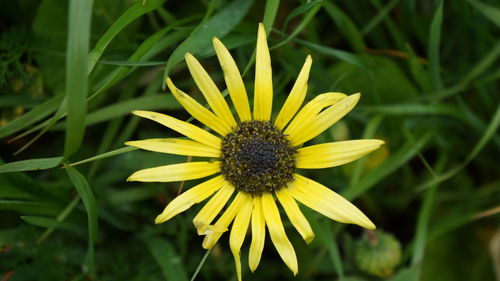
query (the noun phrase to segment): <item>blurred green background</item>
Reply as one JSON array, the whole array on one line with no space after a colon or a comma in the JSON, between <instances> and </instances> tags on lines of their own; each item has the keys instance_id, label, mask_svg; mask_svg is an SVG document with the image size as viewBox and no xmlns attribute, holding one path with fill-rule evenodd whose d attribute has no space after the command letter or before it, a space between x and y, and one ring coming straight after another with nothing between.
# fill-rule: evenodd
<instances>
[{"instance_id":1,"label":"blurred green background","mask_svg":"<svg viewBox=\"0 0 500 281\"><path fill-rule=\"evenodd\" d=\"M252 274L247 268L248 237L242 251L244 280L397 280L500 280L500 165L500 94L500 3L496 0L424 0L278 1L223 0L179 1L153 0L69 0L21 0L3 2L0 14L0 278L6 280L190 280L199 269L197 280L237 280L226 234L208 255L191 222L199 205L161 225L154 225L153 219L178 192L180 183L128 183L124 181L134 170L183 161L187 158L124 148L124 141L176 135L173 131L130 115L136 109L160 111L185 120L190 118L163 86L164 77L169 74L180 88L202 101L182 59L186 51L198 57L221 89L225 89L222 73L211 46L211 37L218 36L230 50L242 72L250 94L253 87L253 58L258 22L264 22L269 32L275 94L274 114L281 107L308 53L314 60L307 99L324 92L362 93L361 102L348 116L311 142L377 137L387 142L383 148L360 160L341 167L303 172L308 176L332 188L355 203L379 227L375 233L336 223L302 207L317 236L308 247L285 218L285 227L298 255L299 273L296 277L284 266L268 238L259 268ZM183 188L193 186L197 181L188 181Z\"/></svg>"}]
</instances>

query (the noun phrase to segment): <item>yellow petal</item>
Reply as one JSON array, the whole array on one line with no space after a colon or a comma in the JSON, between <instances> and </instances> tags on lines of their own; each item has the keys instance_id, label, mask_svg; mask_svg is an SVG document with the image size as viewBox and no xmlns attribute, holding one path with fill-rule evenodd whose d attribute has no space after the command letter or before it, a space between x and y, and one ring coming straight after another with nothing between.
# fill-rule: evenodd
<instances>
[{"instance_id":1,"label":"yellow petal","mask_svg":"<svg viewBox=\"0 0 500 281\"><path fill-rule=\"evenodd\" d=\"M361 94L357 93L349 96L341 100L335 104L327 108L315 116L308 122L305 124L301 130L290 134L290 140L292 146L297 146L315 137L331 126L343 117L353 109L359 100Z\"/></svg>"},{"instance_id":2,"label":"yellow petal","mask_svg":"<svg viewBox=\"0 0 500 281\"><path fill-rule=\"evenodd\" d=\"M312 100L305 105L298 113L285 130L285 134L291 136L299 132L320 112L325 108L331 106L335 104L346 97L348 97L344 94L335 92L329 92L317 96Z\"/></svg>"},{"instance_id":3,"label":"yellow petal","mask_svg":"<svg viewBox=\"0 0 500 281\"><path fill-rule=\"evenodd\" d=\"M273 93L271 60L267 43L267 36L263 25L261 22L259 25L257 42L256 53L256 65L254 93L254 119L257 120L266 121L270 120L272 108Z\"/></svg>"},{"instance_id":4,"label":"yellow petal","mask_svg":"<svg viewBox=\"0 0 500 281\"><path fill-rule=\"evenodd\" d=\"M249 103L246 90L241 75L235 62L229 52L223 44L219 39L214 37L213 40L213 45L224 74L225 81L231 98L241 121L247 121L251 120L251 116Z\"/></svg>"},{"instance_id":5,"label":"yellow petal","mask_svg":"<svg viewBox=\"0 0 500 281\"><path fill-rule=\"evenodd\" d=\"M159 214L155 220L155 223L162 223L170 219L180 213L188 209L193 205L198 203L204 200L210 196L224 185L224 177L220 175L216 177L199 184L184 192L175 198L168 204L160 215Z\"/></svg>"},{"instance_id":6,"label":"yellow petal","mask_svg":"<svg viewBox=\"0 0 500 281\"><path fill-rule=\"evenodd\" d=\"M254 272L258 266L260 262L261 257L263 250L265 239L265 221L262 208L261 196L254 196L254 201L251 221L252 225L252 239L249 251L249 266L251 271Z\"/></svg>"},{"instance_id":7,"label":"yellow petal","mask_svg":"<svg viewBox=\"0 0 500 281\"><path fill-rule=\"evenodd\" d=\"M226 181L225 181L222 188L206 203L193 220L193 224L197 229L199 235L205 235L212 229L208 226L219 213L226 204L235 190L233 186Z\"/></svg>"},{"instance_id":8,"label":"yellow petal","mask_svg":"<svg viewBox=\"0 0 500 281\"><path fill-rule=\"evenodd\" d=\"M209 110L200 104L195 100L185 93L177 88L173 83L170 78L167 77L166 82L170 90L176 99L186 110L189 113L195 118L213 130L224 136L231 131L231 128L221 119Z\"/></svg>"},{"instance_id":9,"label":"yellow petal","mask_svg":"<svg viewBox=\"0 0 500 281\"><path fill-rule=\"evenodd\" d=\"M220 150L221 139L206 131L192 124L185 122L164 114L148 111L132 111L135 115L149 119L159 123L188 137L199 142L215 148Z\"/></svg>"},{"instance_id":10,"label":"yellow petal","mask_svg":"<svg viewBox=\"0 0 500 281\"><path fill-rule=\"evenodd\" d=\"M282 130L288 123L297 112L303 102L307 92L308 87L307 83L312 62L311 56L307 56L306 60L291 91L281 110L276 119L275 124L278 129Z\"/></svg>"},{"instance_id":11,"label":"yellow petal","mask_svg":"<svg viewBox=\"0 0 500 281\"><path fill-rule=\"evenodd\" d=\"M325 168L337 166L353 161L362 157L380 147L384 142L380 140L370 139L364 140L353 140L319 144L298 149L296 168L312 169Z\"/></svg>"},{"instance_id":12,"label":"yellow petal","mask_svg":"<svg viewBox=\"0 0 500 281\"><path fill-rule=\"evenodd\" d=\"M278 199L279 200L292 224L297 230L303 238L308 244L314 239L314 234L307 220L303 214L300 210L296 202L291 195L288 194L287 188L283 188L275 193Z\"/></svg>"},{"instance_id":13,"label":"yellow petal","mask_svg":"<svg viewBox=\"0 0 500 281\"><path fill-rule=\"evenodd\" d=\"M186 53L185 57L187 65L194 80L200 90L206 99L208 103L217 116L224 120L227 125L231 128L236 126L236 122L224 98L219 90L213 81L205 70L197 60L190 53Z\"/></svg>"},{"instance_id":14,"label":"yellow petal","mask_svg":"<svg viewBox=\"0 0 500 281\"><path fill-rule=\"evenodd\" d=\"M242 192L238 192L237 196L223 214L217 221L214 226L214 229L221 229L218 231L213 231L206 235L202 244L202 248L208 249L212 248L229 225L240 210L246 198L246 194Z\"/></svg>"},{"instance_id":15,"label":"yellow petal","mask_svg":"<svg viewBox=\"0 0 500 281\"><path fill-rule=\"evenodd\" d=\"M280 256L285 263L293 273L295 276L298 272L298 267L296 255L293 247L286 235L279 213L278 209L274 201L274 199L271 193L264 193L262 196L262 207L267 227L269 231L271 239Z\"/></svg>"},{"instance_id":16,"label":"yellow petal","mask_svg":"<svg viewBox=\"0 0 500 281\"><path fill-rule=\"evenodd\" d=\"M296 174L294 176L295 181L288 185L287 191L298 201L312 209L332 219L343 223L356 224L368 229L375 229L375 225L355 206L344 198L326 187L312 180Z\"/></svg>"},{"instance_id":17,"label":"yellow petal","mask_svg":"<svg viewBox=\"0 0 500 281\"><path fill-rule=\"evenodd\" d=\"M124 144L147 150L157 152L173 154L190 156L209 157L220 157L220 151L214 148L198 142L189 140L172 138L165 138L161 139L151 139L135 141L129 141Z\"/></svg>"},{"instance_id":18,"label":"yellow petal","mask_svg":"<svg viewBox=\"0 0 500 281\"><path fill-rule=\"evenodd\" d=\"M132 174L127 180L128 181L155 182L169 182L189 180L206 177L214 174L220 171L220 164L219 160L214 162L194 162L175 164L163 166L140 170Z\"/></svg>"},{"instance_id":19,"label":"yellow petal","mask_svg":"<svg viewBox=\"0 0 500 281\"><path fill-rule=\"evenodd\" d=\"M250 221L251 216L253 207L253 201L252 196L248 194L244 194L243 203L235 219L231 230L229 242L232 253L235 260L236 269L237 273L238 281L242 281L241 273L241 269L240 250L247 232Z\"/></svg>"}]
</instances>

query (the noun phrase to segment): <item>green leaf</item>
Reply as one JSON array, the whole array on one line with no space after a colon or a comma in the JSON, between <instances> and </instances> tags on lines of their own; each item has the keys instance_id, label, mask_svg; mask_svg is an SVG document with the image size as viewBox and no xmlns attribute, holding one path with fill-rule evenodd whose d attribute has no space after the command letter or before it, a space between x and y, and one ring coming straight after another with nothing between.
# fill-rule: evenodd
<instances>
[{"instance_id":1,"label":"green leaf","mask_svg":"<svg viewBox=\"0 0 500 281\"><path fill-rule=\"evenodd\" d=\"M428 50L430 75L434 85L435 89L440 89L443 87L441 78L440 59L440 49L441 33L441 29L443 18L443 0L441 0L433 18L430 29Z\"/></svg>"},{"instance_id":2,"label":"green leaf","mask_svg":"<svg viewBox=\"0 0 500 281\"><path fill-rule=\"evenodd\" d=\"M429 133L422 136L414 143L408 142L395 153L385 160L381 165L367 173L355 184L343 192L342 195L349 200L353 200L366 192L382 179L389 175L412 159L429 140L431 136Z\"/></svg>"},{"instance_id":3,"label":"green leaf","mask_svg":"<svg viewBox=\"0 0 500 281\"><path fill-rule=\"evenodd\" d=\"M66 77L67 117L67 126L64 153L64 159L68 158L79 149L84 135L88 88L87 74L88 64L87 57L88 59L90 36L90 26L91 22L93 1L89 0L85 1L75 0L70 0L69 13L68 35L66 59Z\"/></svg>"},{"instance_id":4,"label":"green leaf","mask_svg":"<svg viewBox=\"0 0 500 281\"><path fill-rule=\"evenodd\" d=\"M233 29L242 19L245 16L253 2L252 0L237 0L231 2L227 7L206 21L202 21L194 31L177 47L169 58L166 64L163 77L165 81L168 76L171 68L183 60L185 53L189 52L194 54L211 45L213 37L223 37Z\"/></svg>"},{"instance_id":5,"label":"green leaf","mask_svg":"<svg viewBox=\"0 0 500 281\"><path fill-rule=\"evenodd\" d=\"M182 266L181 259L175 251L174 246L166 240L155 237L148 237L143 239L158 264L159 265L166 280L179 281L188 280L186 273Z\"/></svg>"},{"instance_id":6,"label":"green leaf","mask_svg":"<svg viewBox=\"0 0 500 281\"><path fill-rule=\"evenodd\" d=\"M126 26L139 17L151 11L156 9L162 5L166 0L149 0L147 1L138 1L128 9L115 21L113 23L105 33L99 40L93 50L89 53L88 58L88 72L90 73L94 68L99 59L109 44L115 37L119 32L123 30Z\"/></svg>"},{"instance_id":7,"label":"green leaf","mask_svg":"<svg viewBox=\"0 0 500 281\"><path fill-rule=\"evenodd\" d=\"M84 177L74 168L69 166L65 164L65 167L67 174L82 200L86 210L88 218L88 246L87 261L89 268L90 272L94 272L94 244L97 237L97 230L98 227L97 222L97 207L94 195L91 188Z\"/></svg>"},{"instance_id":8,"label":"green leaf","mask_svg":"<svg viewBox=\"0 0 500 281\"><path fill-rule=\"evenodd\" d=\"M37 216L21 216L21 220L22 219L27 222L36 226L47 228L63 229L65 230L78 231L78 229L75 225L71 225L71 224L59 221L53 218Z\"/></svg>"},{"instance_id":9,"label":"green leaf","mask_svg":"<svg viewBox=\"0 0 500 281\"><path fill-rule=\"evenodd\" d=\"M314 0L309 2L308 2L301 5L293 10L287 17L283 25L283 29L282 27L283 32L286 32L286 29L288 25L289 21L296 17L305 13L315 6L318 3L324 1L322 0Z\"/></svg>"},{"instance_id":10,"label":"green leaf","mask_svg":"<svg viewBox=\"0 0 500 281\"><path fill-rule=\"evenodd\" d=\"M480 12L489 20L499 28L500 28L500 9L492 5L486 4L479 1L473 0L467 0L468 4L469 3Z\"/></svg>"},{"instance_id":11,"label":"green leaf","mask_svg":"<svg viewBox=\"0 0 500 281\"><path fill-rule=\"evenodd\" d=\"M0 173L4 173L24 171L43 170L53 168L59 165L62 160L62 157L54 157L50 158L44 158L25 160L18 161L4 164L0 165Z\"/></svg>"},{"instance_id":12,"label":"green leaf","mask_svg":"<svg viewBox=\"0 0 500 281\"><path fill-rule=\"evenodd\" d=\"M363 52L365 44L361 32L352 19L343 11L339 8L332 2L324 1L323 5L326 11L330 17L336 23L339 32L341 32L356 52Z\"/></svg>"},{"instance_id":13,"label":"green leaf","mask_svg":"<svg viewBox=\"0 0 500 281\"><path fill-rule=\"evenodd\" d=\"M132 151L137 150L138 148L130 146L126 146L118 149L101 154L90 158L73 163L68 166L74 166L90 162L102 159L113 156Z\"/></svg>"},{"instance_id":14,"label":"green leaf","mask_svg":"<svg viewBox=\"0 0 500 281\"><path fill-rule=\"evenodd\" d=\"M0 127L0 138L8 136L26 128L27 127L51 114L55 111L65 95L59 94L44 102L25 114L10 122Z\"/></svg>"},{"instance_id":15,"label":"green leaf","mask_svg":"<svg viewBox=\"0 0 500 281\"><path fill-rule=\"evenodd\" d=\"M440 183L454 176L467 166L471 162L490 140L498 131L500 124L500 105L498 105L495 113L488 127L483 134L478 142L467 156L467 158L461 163L447 171L428 181L424 183L416 189L420 191Z\"/></svg>"}]
</instances>

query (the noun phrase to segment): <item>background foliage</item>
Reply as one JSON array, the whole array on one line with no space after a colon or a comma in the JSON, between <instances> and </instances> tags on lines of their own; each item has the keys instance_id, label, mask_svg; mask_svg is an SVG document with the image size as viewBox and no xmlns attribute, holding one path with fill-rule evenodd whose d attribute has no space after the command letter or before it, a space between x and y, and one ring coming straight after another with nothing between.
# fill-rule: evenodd
<instances>
[{"instance_id":1,"label":"background foliage","mask_svg":"<svg viewBox=\"0 0 500 281\"><path fill-rule=\"evenodd\" d=\"M174 132L130 115L132 109L164 111L179 118L190 118L163 87L164 76L170 75L184 91L200 97L182 59L186 51L196 54L223 90L223 78L209 40L216 35L231 49L251 93L253 82L253 55L258 21L263 21L269 30L276 96L274 110L282 104L307 54L314 57L308 98L326 91L362 92L361 104L343 120L319 137L316 141L379 137L387 142L383 149L353 164L325 170L308 171L308 175L352 200L386 233L392 233L402 246L400 265L388 267L394 271L378 278L355 262L369 253L357 251L359 242L374 235L329 220L303 208L316 233L316 240L307 247L290 225L285 225L298 254L300 269L295 279L268 242L260 267L254 274L244 270L245 280L386 280L492 280L499 277L500 234L498 224L500 186L499 151L500 100L499 96L500 6L496 0L439 1L425 0L278 1L223 0L177 1L154 0L96 1L23 0L3 2L0 14L1 161L0 174L0 274L3 280L187 280L199 269L198 280L236 280L226 236L207 256L190 222L197 210L191 210L162 225L153 225L153 219L178 192L180 183L128 183L124 181L134 170L187 160L181 157L123 148L126 140L174 136ZM243 247L244 263L248 246Z\"/></svg>"}]
</instances>

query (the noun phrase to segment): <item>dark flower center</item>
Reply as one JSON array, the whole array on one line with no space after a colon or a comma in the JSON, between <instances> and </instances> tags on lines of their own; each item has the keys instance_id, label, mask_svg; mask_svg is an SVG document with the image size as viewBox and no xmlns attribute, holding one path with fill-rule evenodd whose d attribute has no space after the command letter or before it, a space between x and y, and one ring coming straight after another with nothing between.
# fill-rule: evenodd
<instances>
[{"instance_id":1,"label":"dark flower center","mask_svg":"<svg viewBox=\"0 0 500 281\"><path fill-rule=\"evenodd\" d=\"M289 140L272 124L266 121L247 121L241 123L230 133L225 136L222 141L221 169L225 179L232 183L237 190L252 193L273 192L285 186L293 180L293 173L295 169L295 158L296 150L290 146Z\"/></svg>"}]
</instances>

